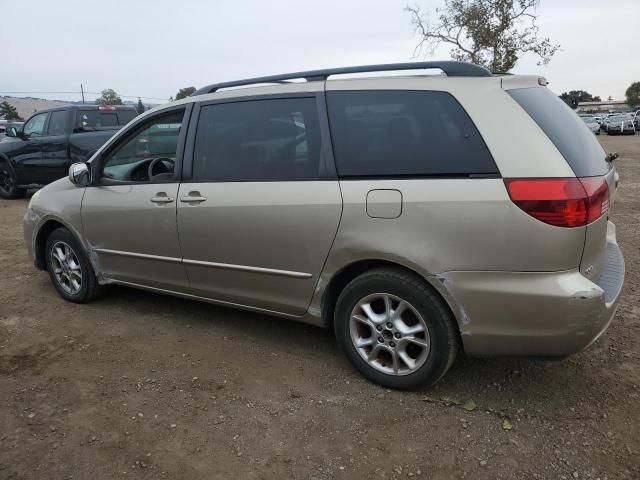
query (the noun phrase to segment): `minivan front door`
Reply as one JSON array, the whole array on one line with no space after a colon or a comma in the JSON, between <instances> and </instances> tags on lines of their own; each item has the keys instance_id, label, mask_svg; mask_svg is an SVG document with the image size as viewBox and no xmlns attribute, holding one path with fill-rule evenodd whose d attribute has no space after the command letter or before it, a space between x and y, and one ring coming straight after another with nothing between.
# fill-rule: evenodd
<instances>
[{"instance_id":1,"label":"minivan front door","mask_svg":"<svg viewBox=\"0 0 640 480\"><path fill-rule=\"evenodd\" d=\"M143 123L131 128L131 132L104 153L104 160L94 167L99 170L99 179L96 185L87 187L82 204L82 222L85 236L104 276L119 283L130 284L180 292L188 290L188 282L182 262L176 223L176 202L179 186L179 168L184 134L181 130L185 108L159 113Z\"/></svg>"},{"instance_id":2,"label":"minivan front door","mask_svg":"<svg viewBox=\"0 0 640 480\"><path fill-rule=\"evenodd\" d=\"M233 304L296 315L305 313L339 225L342 203L339 186L327 160L330 154L319 118L315 96L300 98L283 98L205 105L200 108L193 154L192 180L181 184L178 196L177 216L183 259L193 294Z\"/></svg>"}]
</instances>

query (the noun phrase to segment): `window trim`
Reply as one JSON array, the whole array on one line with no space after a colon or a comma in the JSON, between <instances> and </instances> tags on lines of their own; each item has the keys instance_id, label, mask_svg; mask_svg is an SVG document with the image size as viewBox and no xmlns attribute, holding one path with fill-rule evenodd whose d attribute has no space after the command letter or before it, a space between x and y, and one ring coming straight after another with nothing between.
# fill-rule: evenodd
<instances>
[{"instance_id":1,"label":"window trim","mask_svg":"<svg viewBox=\"0 0 640 480\"><path fill-rule=\"evenodd\" d=\"M302 92L253 95L238 97L206 100L195 103L191 118L184 156L184 164L182 181L186 183L258 183L281 182L299 182L337 180L337 175L331 142L325 95L324 91L316 92ZM319 176L312 178L287 178L232 180L194 180L193 171L196 135L202 107L216 105L265 100L299 99L301 98L310 98L315 100L317 117L320 134L320 161L319 168L326 172L325 176Z\"/></svg>"},{"instance_id":2,"label":"window trim","mask_svg":"<svg viewBox=\"0 0 640 480\"><path fill-rule=\"evenodd\" d=\"M368 175L346 175L337 173L337 176L341 181L358 180L376 180L395 179L399 180L420 179L485 179L502 178L502 175L495 160L494 156L480 131L460 100L450 92L445 90L425 89L371 88L373 89L337 89L327 90L326 93L330 94L335 92L362 93L370 93L374 92L379 93L405 93L409 92L422 93L426 92L433 93L435 92L447 95L458 105L476 131L481 141L485 147L488 153L495 170L494 172L462 173L400 174ZM333 155L336 171L337 172L337 160L335 160L335 143L333 137L333 133L331 130L331 144L333 149ZM328 95L325 95L327 120L330 127L330 122L328 108Z\"/></svg>"},{"instance_id":3,"label":"window trim","mask_svg":"<svg viewBox=\"0 0 640 480\"><path fill-rule=\"evenodd\" d=\"M92 164L92 181L90 186L138 185L177 183L181 183L185 141L188 134L193 103L188 103L167 108L148 116L141 118L125 130L120 133L117 139L106 148ZM114 152L143 130L150 124L163 117L171 115L179 110L183 110L182 127L178 139L173 178L156 181L125 181L103 178L103 168L105 163Z\"/></svg>"}]
</instances>

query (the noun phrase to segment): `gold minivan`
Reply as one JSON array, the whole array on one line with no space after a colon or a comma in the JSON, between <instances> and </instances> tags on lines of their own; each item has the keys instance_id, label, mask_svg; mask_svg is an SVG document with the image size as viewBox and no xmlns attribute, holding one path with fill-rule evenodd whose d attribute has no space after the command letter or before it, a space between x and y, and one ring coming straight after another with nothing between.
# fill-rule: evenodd
<instances>
[{"instance_id":1,"label":"gold minivan","mask_svg":"<svg viewBox=\"0 0 640 480\"><path fill-rule=\"evenodd\" d=\"M365 377L390 388L409 389L431 384L443 376L461 349L469 356L512 355L560 358L584 349L603 333L613 317L624 278L624 263L609 216L618 180L612 156L605 153L584 123L546 87L546 81L538 76L494 75L476 65L458 62L423 62L302 72L210 85L188 98L144 112L113 137L87 162L73 165L68 175L33 195L24 220L26 244L38 268L48 270L53 284L63 298L80 303L93 299L104 285L117 284L275 315L333 329L346 356ZM345 78L355 72L439 69L443 74Z\"/></svg>"}]
</instances>

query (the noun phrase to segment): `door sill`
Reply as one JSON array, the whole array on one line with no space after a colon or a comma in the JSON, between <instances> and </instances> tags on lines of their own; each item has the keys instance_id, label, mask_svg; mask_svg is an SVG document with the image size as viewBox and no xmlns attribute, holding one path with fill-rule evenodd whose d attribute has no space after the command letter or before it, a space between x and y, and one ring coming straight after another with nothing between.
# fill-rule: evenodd
<instances>
[{"instance_id":1,"label":"door sill","mask_svg":"<svg viewBox=\"0 0 640 480\"><path fill-rule=\"evenodd\" d=\"M149 291L178 297L193 300L250 311L260 313L297 320L303 320L304 316L302 315L295 315L277 311L256 307L205 297L154 287L144 285L115 279L109 279L104 283L130 287Z\"/></svg>"}]
</instances>

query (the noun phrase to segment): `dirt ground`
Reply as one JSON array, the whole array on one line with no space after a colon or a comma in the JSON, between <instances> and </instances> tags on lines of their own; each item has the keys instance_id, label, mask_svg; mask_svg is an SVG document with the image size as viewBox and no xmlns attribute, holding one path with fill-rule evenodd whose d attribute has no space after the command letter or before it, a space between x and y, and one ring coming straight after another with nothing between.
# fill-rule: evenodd
<instances>
[{"instance_id":1,"label":"dirt ground","mask_svg":"<svg viewBox=\"0 0 640 480\"><path fill-rule=\"evenodd\" d=\"M408 393L385 390L362 379L339 353L331 332L279 319L122 288L113 288L108 295L89 305L75 305L58 298L45 273L34 270L25 252L21 222L28 200L0 202L0 479L164 479L262 478L339 479L371 478L488 479L639 479L640 470L640 134L633 137L599 137L608 151L618 151L621 185L612 217L626 258L626 283L617 316L607 333L588 350L562 362L546 363L520 359L459 359L443 381L428 391Z\"/></svg>"}]
</instances>

